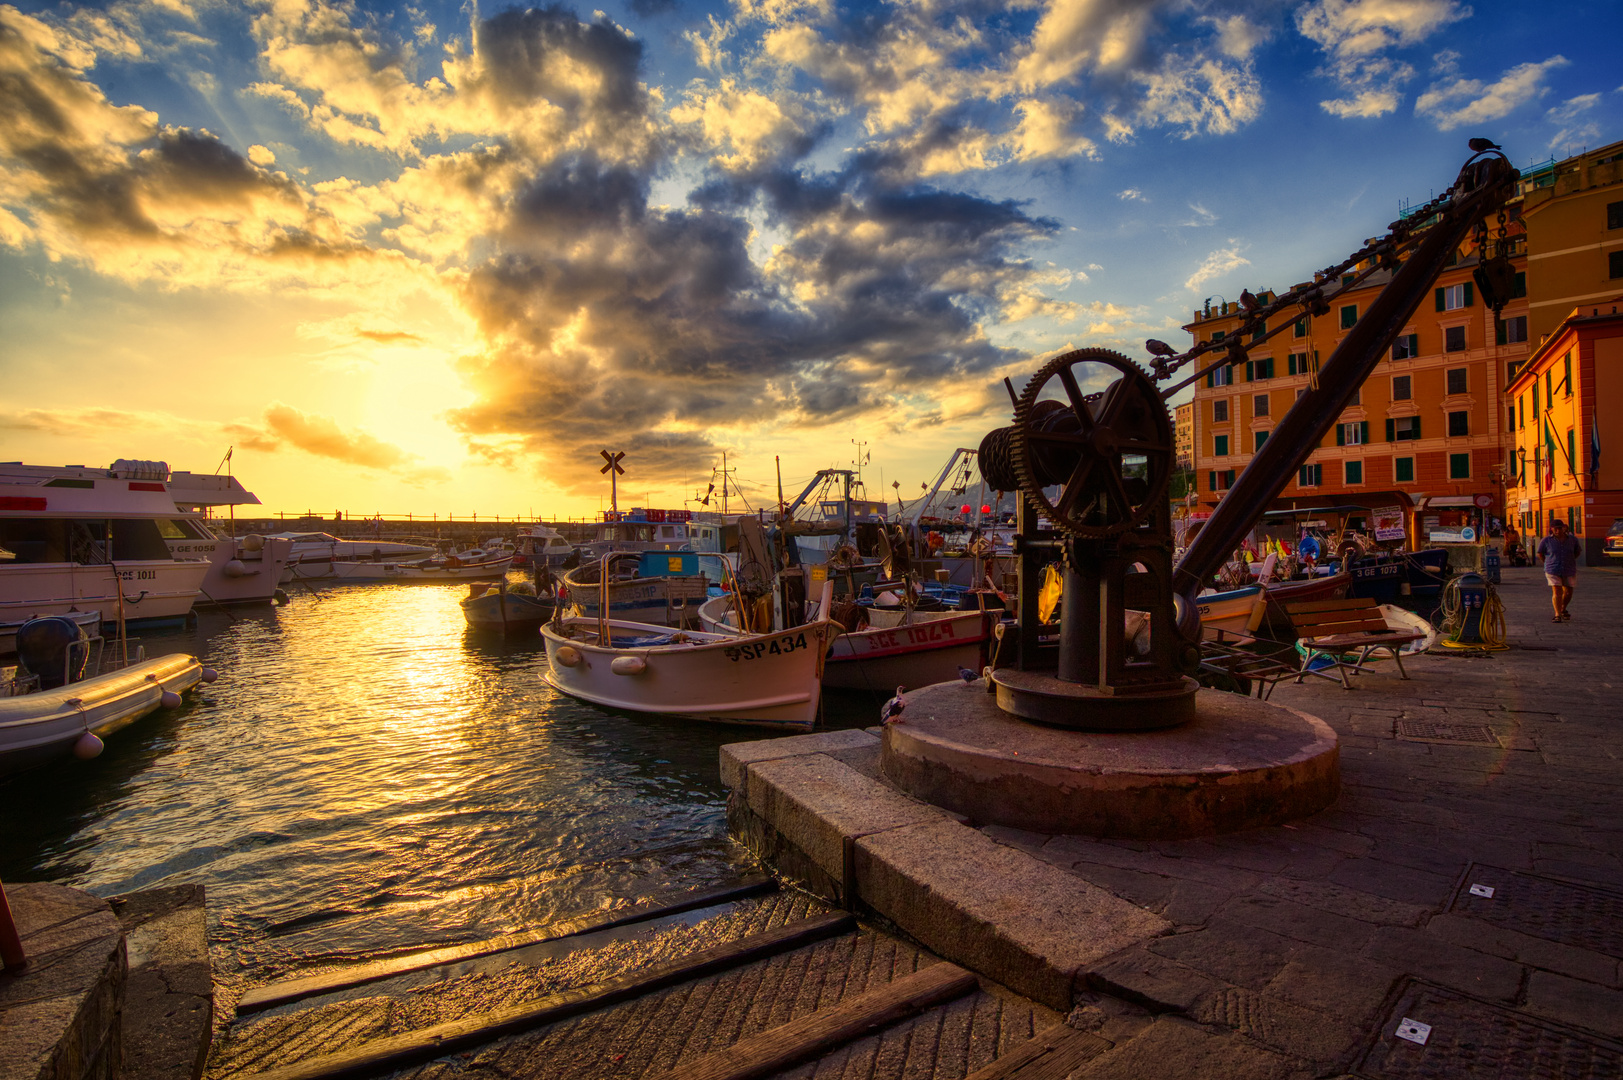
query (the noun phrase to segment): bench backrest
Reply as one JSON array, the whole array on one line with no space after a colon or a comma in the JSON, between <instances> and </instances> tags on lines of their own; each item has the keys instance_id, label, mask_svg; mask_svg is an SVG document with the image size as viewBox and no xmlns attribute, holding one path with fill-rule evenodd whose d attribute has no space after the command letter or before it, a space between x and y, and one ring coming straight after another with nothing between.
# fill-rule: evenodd
<instances>
[{"instance_id":1,"label":"bench backrest","mask_svg":"<svg viewBox=\"0 0 1623 1080\"><path fill-rule=\"evenodd\" d=\"M1286 604L1285 610L1299 636L1306 638L1362 632L1387 633L1390 629L1375 600L1368 598L1344 598Z\"/></svg>"}]
</instances>

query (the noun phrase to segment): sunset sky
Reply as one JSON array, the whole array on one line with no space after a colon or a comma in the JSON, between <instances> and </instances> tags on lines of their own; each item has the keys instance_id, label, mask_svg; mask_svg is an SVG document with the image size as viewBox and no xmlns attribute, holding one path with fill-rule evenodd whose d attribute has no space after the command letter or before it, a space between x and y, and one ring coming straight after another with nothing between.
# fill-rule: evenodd
<instances>
[{"instance_id":1,"label":"sunset sky","mask_svg":"<svg viewBox=\"0 0 1623 1080\"><path fill-rule=\"evenodd\" d=\"M210 472L233 445L235 471L272 511L590 516L606 500L599 449L626 451L621 505L683 506L728 453L740 479L771 495L776 454L791 493L818 467L848 466L865 439L870 493L915 495L952 452L1009 419L1003 376L1020 384L1045 356L1065 347L1105 344L1141 359L1148 335L1187 345L1181 326L1202 300L1303 281L1451 182L1475 134L1496 139L1519 167L1623 138L1622 11L1615 1L1550 5L1449 0L923 2L605 0L605 7L158 0L151 3L0 5L0 456L36 464L104 465L118 457L167 459L174 468Z\"/></svg>"}]
</instances>

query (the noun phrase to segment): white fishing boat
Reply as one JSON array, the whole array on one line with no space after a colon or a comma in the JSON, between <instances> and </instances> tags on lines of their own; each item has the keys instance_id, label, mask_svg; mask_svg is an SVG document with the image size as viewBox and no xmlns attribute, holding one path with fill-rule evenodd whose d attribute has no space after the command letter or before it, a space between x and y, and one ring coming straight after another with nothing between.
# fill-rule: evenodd
<instances>
[{"instance_id":1,"label":"white fishing boat","mask_svg":"<svg viewBox=\"0 0 1623 1080\"><path fill-rule=\"evenodd\" d=\"M105 623L147 624L182 620L188 615L211 568L210 558L220 542L179 511L166 485L167 464L121 461L106 469L28 466L15 463L0 465L0 622L20 622L31 617L97 611ZM177 559L168 546L172 535L198 548Z\"/></svg>"},{"instance_id":2,"label":"white fishing boat","mask_svg":"<svg viewBox=\"0 0 1623 1080\"><path fill-rule=\"evenodd\" d=\"M548 659L547 683L562 693L609 708L725 723L801 731L811 730L817 720L825 653L839 626L821 621L775 633L742 636L688 631L627 621L572 617L544 625L541 631Z\"/></svg>"},{"instance_id":3,"label":"white fishing boat","mask_svg":"<svg viewBox=\"0 0 1623 1080\"><path fill-rule=\"evenodd\" d=\"M100 669L101 639L62 639L43 653L36 648L27 659L38 671L19 666L0 668L0 774L10 773L72 753L84 759L98 755L107 736L160 708L179 706L182 692L202 681L213 681L215 674L191 655L176 653L153 659L137 656L135 661L104 673L83 677L83 672Z\"/></svg>"},{"instance_id":4,"label":"white fishing boat","mask_svg":"<svg viewBox=\"0 0 1623 1080\"><path fill-rule=\"evenodd\" d=\"M925 611L873 607L865 610L868 622L860 629L845 631L842 625L825 664L823 682L826 687L893 692L897 685L916 687L957 679L959 667L980 672L988 662L987 651L997 612L943 610ZM710 599L698 611L706 632L739 635L731 595Z\"/></svg>"},{"instance_id":5,"label":"white fishing boat","mask_svg":"<svg viewBox=\"0 0 1623 1080\"><path fill-rule=\"evenodd\" d=\"M709 579L699 571L699 554L691 551L617 552L564 573L562 583L571 614L594 619L602 615L601 605L607 592L608 614L615 618L670 627L699 628L698 609L708 595ZM606 566L610 566L606 588L603 579Z\"/></svg>"}]
</instances>

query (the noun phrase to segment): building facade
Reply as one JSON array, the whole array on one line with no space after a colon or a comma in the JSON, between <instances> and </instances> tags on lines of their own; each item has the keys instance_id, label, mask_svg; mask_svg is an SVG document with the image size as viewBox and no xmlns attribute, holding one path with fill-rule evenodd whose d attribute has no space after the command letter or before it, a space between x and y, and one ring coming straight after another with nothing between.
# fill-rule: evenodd
<instances>
[{"instance_id":1,"label":"building facade","mask_svg":"<svg viewBox=\"0 0 1623 1080\"><path fill-rule=\"evenodd\" d=\"M1174 412L1175 444L1175 455L1176 467L1180 470L1191 470L1194 466L1194 421L1195 403L1191 401L1176 406Z\"/></svg>"},{"instance_id":2,"label":"building facade","mask_svg":"<svg viewBox=\"0 0 1623 1080\"><path fill-rule=\"evenodd\" d=\"M1423 303L1321 443L1283 489L1274 509L1338 505L1402 509L1411 521L1411 541L1426 543L1432 530L1456 538L1461 527L1483 528L1488 518L1503 515L1502 412L1499 406L1507 372L1528 357L1525 247L1517 241L1512 246L1518 293L1497 318L1478 296L1471 276L1479 261L1475 251L1445 270L1435 281L1430 303ZM1244 365L1218 369L1199 382L1195 399L1195 457L1201 504L1214 507L1268 436L1391 277L1379 271L1357 286L1331 295L1328 315L1294 319L1289 330L1252 350ZM1199 340L1223 339L1242 321L1237 303L1202 310L1186 328Z\"/></svg>"},{"instance_id":3,"label":"building facade","mask_svg":"<svg viewBox=\"0 0 1623 1080\"><path fill-rule=\"evenodd\" d=\"M1623 293L1623 145L1622 141L1525 173L1522 215L1526 224L1531 287L1536 294L1531 305L1530 336L1535 345L1552 333L1574 309L1597 306Z\"/></svg>"},{"instance_id":4,"label":"building facade","mask_svg":"<svg viewBox=\"0 0 1623 1080\"><path fill-rule=\"evenodd\" d=\"M1623 309L1623 298L1603 305L1590 305L1570 312L1535 351L1508 387L1506 412L1510 436L1508 499L1514 525L1523 537L1534 538L1548 533L1548 522L1559 519L1584 542L1586 563L1603 563L1602 545L1614 522L1623 518Z\"/></svg>"}]
</instances>

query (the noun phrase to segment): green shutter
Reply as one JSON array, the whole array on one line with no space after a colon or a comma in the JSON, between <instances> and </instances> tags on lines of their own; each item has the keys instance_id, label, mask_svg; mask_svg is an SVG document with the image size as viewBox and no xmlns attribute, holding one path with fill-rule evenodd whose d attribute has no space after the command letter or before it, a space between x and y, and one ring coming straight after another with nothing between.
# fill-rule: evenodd
<instances>
[{"instance_id":1,"label":"green shutter","mask_svg":"<svg viewBox=\"0 0 1623 1080\"><path fill-rule=\"evenodd\" d=\"M1254 362L1248 359L1245 363L1245 381L1248 382L1254 381Z\"/></svg>"},{"instance_id":2,"label":"green shutter","mask_svg":"<svg viewBox=\"0 0 1623 1080\"><path fill-rule=\"evenodd\" d=\"M1435 289L1435 310L1442 313L1445 309L1445 289L1440 287Z\"/></svg>"},{"instance_id":3,"label":"green shutter","mask_svg":"<svg viewBox=\"0 0 1623 1080\"><path fill-rule=\"evenodd\" d=\"M1360 439L1361 443L1366 445L1370 442L1369 431L1369 421L1360 421Z\"/></svg>"},{"instance_id":4,"label":"green shutter","mask_svg":"<svg viewBox=\"0 0 1623 1080\"><path fill-rule=\"evenodd\" d=\"M1215 492L1217 489L1217 474L1215 470L1211 470L1209 473L1209 490Z\"/></svg>"},{"instance_id":5,"label":"green shutter","mask_svg":"<svg viewBox=\"0 0 1623 1080\"><path fill-rule=\"evenodd\" d=\"M1412 418L1411 431L1413 439L1417 440L1421 438L1421 419L1418 415Z\"/></svg>"},{"instance_id":6,"label":"green shutter","mask_svg":"<svg viewBox=\"0 0 1623 1080\"><path fill-rule=\"evenodd\" d=\"M1527 296L1526 287L1526 272L1517 272L1514 276L1511 294L1511 298L1521 298Z\"/></svg>"},{"instance_id":7,"label":"green shutter","mask_svg":"<svg viewBox=\"0 0 1623 1080\"><path fill-rule=\"evenodd\" d=\"M1388 418L1385 422L1385 441L1389 443L1395 441L1395 419Z\"/></svg>"},{"instance_id":8,"label":"green shutter","mask_svg":"<svg viewBox=\"0 0 1623 1080\"><path fill-rule=\"evenodd\" d=\"M1338 422L1335 426L1336 445L1341 446L1345 445L1344 440L1345 435L1343 425Z\"/></svg>"},{"instance_id":9,"label":"green shutter","mask_svg":"<svg viewBox=\"0 0 1623 1080\"><path fill-rule=\"evenodd\" d=\"M1496 345L1507 345L1507 328L1505 322L1497 318L1495 320L1495 327Z\"/></svg>"},{"instance_id":10,"label":"green shutter","mask_svg":"<svg viewBox=\"0 0 1623 1080\"><path fill-rule=\"evenodd\" d=\"M1473 306L1473 287L1472 282L1468 281L1463 284L1463 306L1468 308Z\"/></svg>"}]
</instances>

